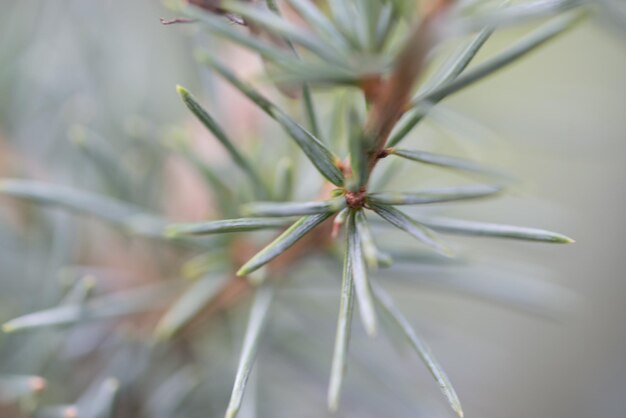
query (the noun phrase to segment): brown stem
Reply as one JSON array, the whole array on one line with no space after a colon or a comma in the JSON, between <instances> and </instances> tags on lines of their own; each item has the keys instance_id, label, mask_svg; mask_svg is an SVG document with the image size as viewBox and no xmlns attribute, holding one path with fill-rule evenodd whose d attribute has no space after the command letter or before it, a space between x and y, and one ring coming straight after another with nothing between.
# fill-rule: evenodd
<instances>
[{"instance_id":1,"label":"brown stem","mask_svg":"<svg viewBox=\"0 0 626 418\"><path fill-rule=\"evenodd\" d=\"M436 0L431 2L422 19L413 29L404 48L399 55L389 79L381 86L377 86L373 103L365 124L365 138L369 138L373 144L368 153L368 173L371 173L384 151L387 140L393 128L400 118L408 108L412 88L423 72L428 53L435 43L437 32L436 27L442 15L452 4L452 0Z\"/></svg>"}]
</instances>

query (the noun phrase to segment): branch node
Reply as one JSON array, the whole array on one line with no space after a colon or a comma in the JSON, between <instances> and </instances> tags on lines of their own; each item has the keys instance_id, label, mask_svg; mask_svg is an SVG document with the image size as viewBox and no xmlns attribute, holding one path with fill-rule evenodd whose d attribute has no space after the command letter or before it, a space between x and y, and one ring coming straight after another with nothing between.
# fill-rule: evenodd
<instances>
[{"instance_id":1,"label":"branch node","mask_svg":"<svg viewBox=\"0 0 626 418\"><path fill-rule=\"evenodd\" d=\"M345 195L346 202L349 207L353 209L359 209L365 207L367 193L364 188L360 190L355 192L347 191Z\"/></svg>"},{"instance_id":2,"label":"branch node","mask_svg":"<svg viewBox=\"0 0 626 418\"><path fill-rule=\"evenodd\" d=\"M392 148L385 148L381 150L380 150L376 156L377 159L381 159L385 158L391 154L392 152Z\"/></svg>"}]
</instances>

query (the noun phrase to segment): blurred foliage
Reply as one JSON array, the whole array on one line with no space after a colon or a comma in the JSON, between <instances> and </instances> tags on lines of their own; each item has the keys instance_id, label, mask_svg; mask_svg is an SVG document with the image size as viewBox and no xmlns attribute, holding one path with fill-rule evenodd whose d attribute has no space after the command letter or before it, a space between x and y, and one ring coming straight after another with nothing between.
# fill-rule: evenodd
<instances>
[{"instance_id":1,"label":"blurred foliage","mask_svg":"<svg viewBox=\"0 0 626 418\"><path fill-rule=\"evenodd\" d=\"M361 83L373 75L392 76L418 6L403 1L323 2L319 10L306 0L279 3L294 25L288 25L271 10L229 1L218 14L195 8L162 9L148 1L117 5L104 2L65 1L54 3L0 1L0 176L38 180L2 180L0 191L25 199L1 198L0 217L0 319L5 324L0 339L0 415L10 417L179 417L222 416L230 399L230 413L240 416L327 416L325 397L342 265L341 245L312 253L293 268L261 269L236 282L232 299L222 297L238 269L295 216L309 216L290 230L303 237L309 218L318 223L346 209L345 198L318 202L324 176L338 187L343 197L367 184L365 137L358 128L368 116ZM388 331L391 344L365 335L375 333L375 319L361 309L364 327L352 329L350 367L338 415L367 417L447 414L432 382L414 377L426 373L395 353L405 336L425 361L455 410L461 409L448 380L385 290L412 300L425 288L438 288L491 301L535 315L551 317L565 297L562 290L546 282L516 278L514 265L500 260L472 264L471 250L450 260L408 240L358 210L348 215L342 228L348 231L345 277L354 276L359 309L377 298L381 325ZM413 97L412 109L391 134L391 142L421 137L409 129L428 115L448 133L494 135L479 123L435 103L534 50L576 22L581 1L540 2L462 2L452 11L446 40L424 71L429 75ZM437 203L490 196L515 183L500 170L428 150L395 147L388 153L434 167L418 168L392 155L373 176L368 204L384 219L442 253L449 252L429 230L567 243L568 238L548 231L455 220L434 216L449 209ZM550 20L502 52L466 67L496 26L507 26ZM191 57L200 45L199 59L226 78L278 123L271 126L239 93L200 70ZM193 91L205 90L214 119L183 87L178 92L201 123L194 123L173 95L173 85L183 83ZM239 270L246 275L288 248L282 240ZM199 20L194 24L159 26L159 17L173 14ZM353 177L347 182L333 157L349 154ZM418 223L390 205L433 203L433 207L406 210ZM262 55L263 63L217 38L224 38ZM405 194L387 191L411 187L417 177L426 189ZM342 303L351 303L350 281L344 278ZM496 184L453 186L461 179L488 181ZM256 23L251 35L237 23L242 19ZM361 264L380 285L354 271ZM77 217L47 205L96 216ZM240 237L225 232L265 230ZM497 156L485 151L479 159L497 161ZM477 152L463 140L455 148ZM617 2L605 1L605 8L622 8ZM336 364L335 378L343 373L343 364ZM619 13L608 13L619 28ZM260 285L253 304L249 296ZM369 21L369 32L358 25Z\"/></svg>"}]
</instances>

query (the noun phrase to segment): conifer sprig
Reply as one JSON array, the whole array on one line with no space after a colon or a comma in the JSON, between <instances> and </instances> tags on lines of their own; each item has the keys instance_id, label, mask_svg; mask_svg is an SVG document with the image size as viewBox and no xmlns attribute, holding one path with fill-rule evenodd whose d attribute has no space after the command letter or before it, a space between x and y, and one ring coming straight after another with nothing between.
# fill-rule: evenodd
<instances>
[{"instance_id":1,"label":"conifer sprig","mask_svg":"<svg viewBox=\"0 0 626 418\"><path fill-rule=\"evenodd\" d=\"M269 96L241 77L214 54L203 51L196 53L198 60L237 89L283 129L317 171L324 186L309 194L309 201L292 201L293 192L304 183L294 173L294 161L273 154L272 167L246 149L183 87L176 87L183 103L226 150L236 170L244 172L254 198L241 198L212 165L199 159L186 145L177 147L203 173L219 205L215 218L200 222L171 222L124 202L60 186L15 179L0 180L0 193L97 217L137 235L198 245L210 252L187 263L183 270L197 281L187 285L157 324L155 334L161 342L172 341L207 311L233 303L241 295L255 293L226 417L234 418L242 406L246 385L256 359L274 296L274 282L289 273L294 264L313 253L343 248L337 327L328 388L328 407L334 411L339 407L343 381L348 366L352 315L355 303L364 329L371 338L377 335L380 314L387 315L423 361L454 411L462 418L461 402L445 372L385 290L370 278L375 269L392 264L391 257L380 251L370 227L374 217L417 240L429 251L452 258L452 252L439 233L504 238L551 243L572 243L569 237L545 230L404 213L398 206L462 202L495 197L504 192L501 184L475 184L398 192L385 189L373 191L371 180L375 170L402 159L497 180L503 174L468 160L421 150L397 147L437 103L517 61L576 25L586 10L579 1L561 0L528 3L522 10L519 5L505 5L494 10L478 1L475 14L450 0L433 0L415 17L413 2L398 0L357 0L314 2L306 0L288 0L279 7L291 7L292 14L281 13L275 2L218 1L188 1L177 10L208 32L258 54L274 70L266 75L281 91L296 86L306 111L305 124L289 111L291 105ZM150 310L155 300L171 295L160 287L92 298L85 289L78 289L75 301L17 318L4 324L5 332L74 323L80 320L127 315ZM477 54L499 28L517 21L559 14L525 38L492 57L473 65ZM465 35L471 39L444 61L433 77L423 82L436 46L444 42L448 27L472 27L479 23L480 30ZM336 120L347 125L344 129L326 129L316 111L316 93L321 86L343 92L345 103L337 108ZM119 386L105 383L96 390L103 414L109 412ZM261 249L248 232L280 231ZM19 389L33 376L4 378ZM409 20L408 29L401 33L405 20ZM201 241L205 234L215 241ZM465 24L455 26L455 17ZM288 17L296 13L298 21Z\"/></svg>"}]
</instances>

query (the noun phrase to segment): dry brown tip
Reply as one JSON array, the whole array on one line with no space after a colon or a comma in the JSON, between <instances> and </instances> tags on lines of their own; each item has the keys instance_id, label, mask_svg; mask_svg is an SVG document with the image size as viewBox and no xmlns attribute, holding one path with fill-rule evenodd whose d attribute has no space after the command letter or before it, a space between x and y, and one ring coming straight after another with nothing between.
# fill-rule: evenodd
<instances>
[{"instance_id":1,"label":"dry brown tip","mask_svg":"<svg viewBox=\"0 0 626 418\"><path fill-rule=\"evenodd\" d=\"M161 17L160 20L159 18L161 24L165 25L180 24L193 23L197 20L193 19L183 18L178 18L166 19Z\"/></svg>"}]
</instances>

